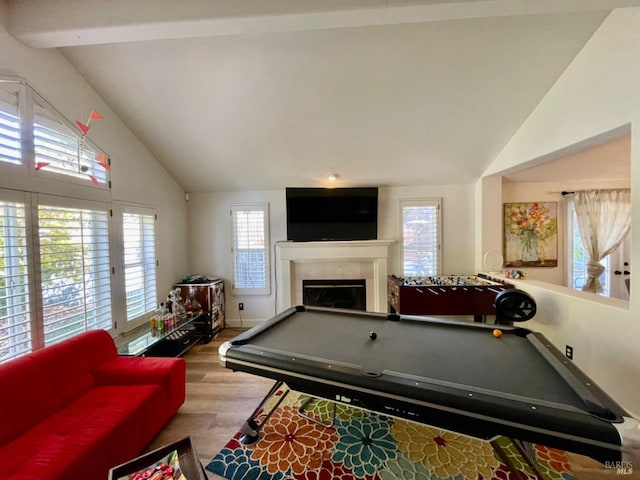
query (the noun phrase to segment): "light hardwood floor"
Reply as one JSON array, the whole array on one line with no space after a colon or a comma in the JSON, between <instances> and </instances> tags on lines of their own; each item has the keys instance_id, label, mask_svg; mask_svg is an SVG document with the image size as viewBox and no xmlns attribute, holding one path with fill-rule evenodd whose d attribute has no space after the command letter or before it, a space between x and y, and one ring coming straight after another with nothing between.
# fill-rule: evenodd
<instances>
[{"instance_id":1,"label":"light hardwood floor","mask_svg":"<svg viewBox=\"0 0 640 480\"><path fill-rule=\"evenodd\" d=\"M218 347L225 341L239 334L241 330L228 328L223 330L208 344L196 344L184 357L187 363L186 382L186 401L174 417L153 441L147 450L154 450L189 435L204 467L214 456L238 430L272 386L274 382L268 379L239 372L234 372L219 365L218 360ZM209 474L211 479L220 477Z\"/></svg>"}]
</instances>

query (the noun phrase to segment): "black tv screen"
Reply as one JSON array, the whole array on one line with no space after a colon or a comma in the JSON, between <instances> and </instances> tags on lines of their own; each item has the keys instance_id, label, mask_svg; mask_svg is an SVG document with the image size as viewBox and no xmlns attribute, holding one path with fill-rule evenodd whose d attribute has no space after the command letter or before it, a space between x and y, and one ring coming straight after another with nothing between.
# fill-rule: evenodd
<instances>
[{"instance_id":1,"label":"black tv screen","mask_svg":"<svg viewBox=\"0 0 640 480\"><path fill-rule=\"evenodd\" d=\"M377 239L378 196L378 187L340 188L302 188L288 187L286 191L287 239L291 241L372 240Z\"/></svg>"}]
</instances>

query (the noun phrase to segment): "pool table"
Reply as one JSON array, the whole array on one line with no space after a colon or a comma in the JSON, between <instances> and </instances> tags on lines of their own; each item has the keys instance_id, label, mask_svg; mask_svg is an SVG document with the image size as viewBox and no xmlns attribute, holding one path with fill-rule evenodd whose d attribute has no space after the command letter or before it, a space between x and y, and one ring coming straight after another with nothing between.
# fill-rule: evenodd
<instances>
[{"instance_id":1,"label":"pool table","mask_svg":"<svg viewBox=\"0 0 640 480\"><path fill-rule=\"evenodd\" d=\"M490 441L500 436L541 444L590 456L604 463L637 459L640 445L640 424L551 344L543 335L522 327L500 326L501 336L493 335L496 326L431 318L297 306L289 309L221 345L219 352L221 364L229 368L283 381L292 389L308 394L415 421Z\"/></svg>"}]
</instances>

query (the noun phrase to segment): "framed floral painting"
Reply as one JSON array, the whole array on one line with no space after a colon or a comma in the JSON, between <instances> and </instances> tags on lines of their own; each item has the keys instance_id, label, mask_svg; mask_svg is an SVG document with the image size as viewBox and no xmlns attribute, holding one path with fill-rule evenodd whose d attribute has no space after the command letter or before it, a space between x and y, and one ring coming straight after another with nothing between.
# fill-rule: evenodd
<instances>
[{"instance_id":1,"label":"framed floral painting","mask_svg":"<svg viewBox=\"0 0 640 480\"><path fill-rule=\"evenodd\" d=\"M505 267L557 267L558 248L557 229L557 202L533 202L529 203L504 203L504 251Z\"/></svg>"}]
</instances>

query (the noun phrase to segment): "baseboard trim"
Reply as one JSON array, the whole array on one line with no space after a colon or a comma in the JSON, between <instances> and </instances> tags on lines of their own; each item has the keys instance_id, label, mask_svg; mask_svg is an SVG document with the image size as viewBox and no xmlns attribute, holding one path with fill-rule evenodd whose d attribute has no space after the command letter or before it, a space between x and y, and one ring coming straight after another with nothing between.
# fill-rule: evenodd
<instances>
[{"instance_id":1,"label":"baseboard trim","mask_svg":"<svg viewBox=\"0 0 640 480\"><path fill-rule=\"evenodd\" d=\"M233 328L250 328L260 324L265 320L259 319L226 319L226 327Z\"/></svg>"}]
</instances>

